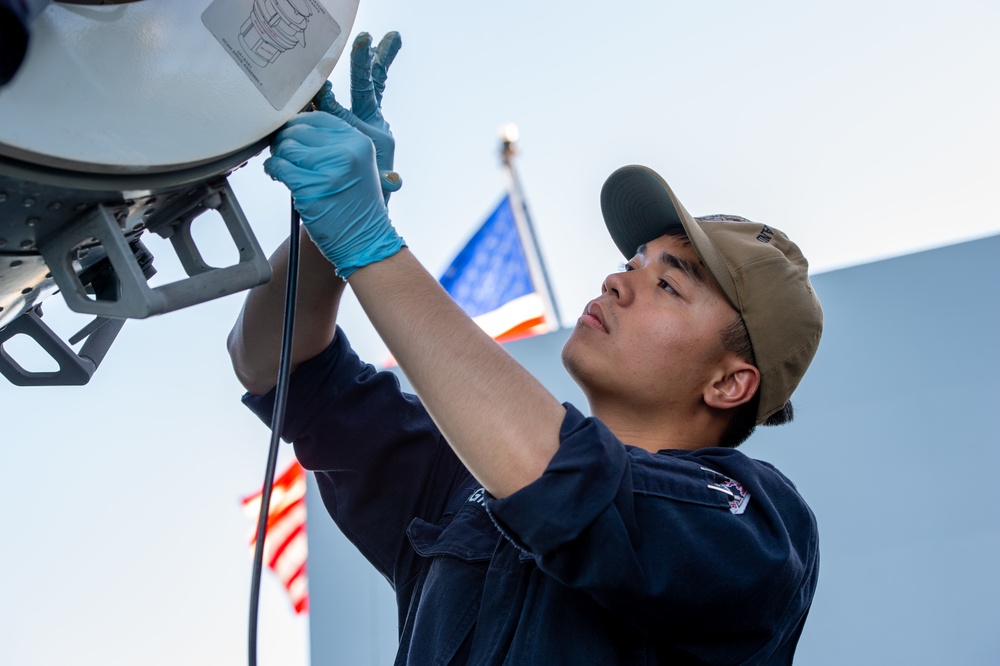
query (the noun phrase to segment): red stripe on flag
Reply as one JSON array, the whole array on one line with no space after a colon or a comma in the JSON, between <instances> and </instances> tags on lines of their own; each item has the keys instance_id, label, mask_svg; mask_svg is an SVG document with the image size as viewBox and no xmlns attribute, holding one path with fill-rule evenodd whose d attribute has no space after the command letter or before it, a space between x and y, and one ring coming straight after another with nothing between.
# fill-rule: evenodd
<instances>
[{"instance_id":1,"label":"red stripe on flag","mask_svg":"<svg viewBox=\"0 0 1000 666\"><path fill-rule=\"evenodd\" d=\"M545 323L545 317L542 315L527 320L498 335L494 339L498 342L506 342L531 336L537 334L532 329Z\"/></svg>"},{"instance_id":2,"label":"red stripe on flag","mask_svg":"<svg viewBox=\"0 0 1000 666\"><path fill-rule=\"evenodd\" d=\"M271 530L281 524L288 518L289 514L305 505L305 501L304 497L284 506L276 505L276 501L272 497L271 510L268 516L265 533L269 534ZM259 512L259 502L260 498L259 496L252 500L255 510ZM252 547L256 542L256 530L251 534L249 542Z\"/></svg>"},{"instance_id":3,"label":"red stripe on flag","mask_svg":"<svg viewBox=\"0 0 1000 666\"><path fill-rule=\"evenodd\" d=\"M275 551L267 565L273 569L275 569L277 564L290 543L299 535L305 533L305 524L302 523L295 526L289 535L284 539L275 547Z\"/></svg>"},{"instance_id":4,"label":"red stripe on flag","mask_svg":"<svg viewBox=\"0 0 1000 666\"><path fill-rule=\"evenodd\" d=\"M306 572L306 564L304 561L300 566L287 580L286 584L290 585L293 582L300 577L304 577Z\"/></svg>"},{"instance_id":5,"label":"red stripe on flag","mask_svg":"<svg viewBox=\"0 0 1000 666\"><path fill-rule=\"evenodd\" d=\"M290 490L300 483L303 490L296 496L304 496L304 486L305 482L304 471L296 461L293 461L286 470L273 481L272 486L272 490L280 490L282 495ZM245 506L253 502L259 502L262 496L262 489L243 498L242 503ZM272 493L272 505L275 503L276 499Z\"/></svg>"}]
</instances>

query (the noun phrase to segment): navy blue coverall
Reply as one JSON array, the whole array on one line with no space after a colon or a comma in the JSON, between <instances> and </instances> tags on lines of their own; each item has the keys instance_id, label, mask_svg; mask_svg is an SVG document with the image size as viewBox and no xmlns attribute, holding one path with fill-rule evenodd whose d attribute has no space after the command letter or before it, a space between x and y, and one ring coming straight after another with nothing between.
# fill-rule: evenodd
<instances>
[{"instance_id":1,"label":"navy blue coverall","mask_svg":"<svg viewBox=\"0 0 1000 666\"><path fill-rule=\"evenodd\" d=\"M560 448L541 478L505 499L491 498L462 465L415 396L401 392L396 378L361 362L339 328L333 344L318 356L300 365L292 377L284 435L304 468L314 471L325 506L342 531L392 584L398 601L400 641L396 664L615 664L790 664L814 593L818 570L818 536L814 516L789 480L768 464L726 448L651 453L622 443L598 419L585 417L570 404L560 431ZM264 396L244 395L244 402L269 424L274 392Z\"/></svg>"}]
</instances>

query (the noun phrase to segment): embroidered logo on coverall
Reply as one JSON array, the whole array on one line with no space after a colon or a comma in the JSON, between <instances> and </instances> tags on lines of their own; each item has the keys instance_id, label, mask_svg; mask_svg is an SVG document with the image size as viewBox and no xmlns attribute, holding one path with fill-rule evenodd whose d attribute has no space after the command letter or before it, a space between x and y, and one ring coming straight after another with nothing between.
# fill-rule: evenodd
<instances>
[{"instance_id":1,"label":"embroidered logo on coverall","mask_svg":"<svg viewBox=\"0 0 1000 666\"><path fill-rule=\"evenodd\" d=\"M703 470L711 473L714 477L713 483L708 484L709 488L723 493L727 495L729 499L729 506L732 513L737 515L742 514L745 510L751 495L744 489L740 483L726 476L708 468L702 467Z\"/></svg>"},{"instance_id":2,"label":"embroidered logo on coverall","mask_svg":"<svg viewBox=\"0 0 1000 666\"><path fill-rule=\"evenodd\" d=\"M466 503L473 503L478 504L485 507L485 489L481 487L474 491L466 501Z\"/></svg>"}]
</instances>

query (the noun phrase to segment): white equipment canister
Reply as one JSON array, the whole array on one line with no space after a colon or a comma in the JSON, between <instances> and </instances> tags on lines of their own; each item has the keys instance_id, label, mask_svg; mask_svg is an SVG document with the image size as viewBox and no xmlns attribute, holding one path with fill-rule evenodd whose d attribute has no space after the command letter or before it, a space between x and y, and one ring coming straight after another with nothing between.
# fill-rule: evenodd
<instances>
[{"instance_id":1,"label":"white equipment canister","mask_svg":"<svg viewBox=\"0 0 1000 666\"><path fill-rule=\"evenodd\" d=\"M103 5L54 2L32 22L29 47L22 66L10 84L0 89L0 154L33 163L95 173L144 173L174 170L215 161L266 137L304 107L330 74L350 37L359 0L145 0Z\"/></svg>"}]
</instances>

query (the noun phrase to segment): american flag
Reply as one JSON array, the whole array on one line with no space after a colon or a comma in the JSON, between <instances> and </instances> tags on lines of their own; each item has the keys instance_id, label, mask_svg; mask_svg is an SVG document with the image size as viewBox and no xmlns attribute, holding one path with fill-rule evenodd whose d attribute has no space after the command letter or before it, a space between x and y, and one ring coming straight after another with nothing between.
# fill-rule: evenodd
<instances>
[{"instance_id":1,"label":"american flag","mask_svg":"<svg viewBox=\"0 0 1000 666\"><path fill-rule=\"evenodd\" d=\"M265 563L277 576L287 590L296 613L308 612L306 517L306 505L305 501L306 483L305 472L297 461L293 461L273 482L265 536L263 556ZM262 495L260 491L242 499L244 511L256 521L259 517ZM256 544L256 523L250 538L250 551L252 557Z\"/></svg>"},{"instance_id":2,"label":"american flag","mask_svg":"<svg viewBox=\"0 0 1000 666\"><path fill-rule=\"evenodd\" d=\"M546 318L545 304L538 287L533 282L517 226L510 198L507 194L448 267L439 281L456 302L492 337L500 342L548 332L554 328Z\"/></svg>"}]
</instances>

